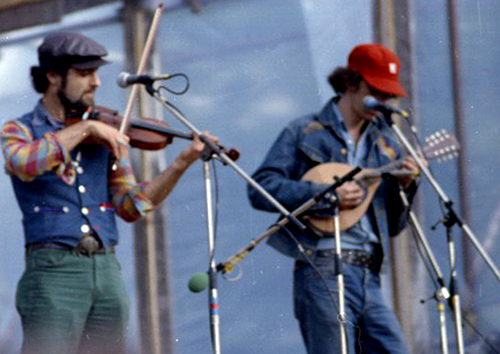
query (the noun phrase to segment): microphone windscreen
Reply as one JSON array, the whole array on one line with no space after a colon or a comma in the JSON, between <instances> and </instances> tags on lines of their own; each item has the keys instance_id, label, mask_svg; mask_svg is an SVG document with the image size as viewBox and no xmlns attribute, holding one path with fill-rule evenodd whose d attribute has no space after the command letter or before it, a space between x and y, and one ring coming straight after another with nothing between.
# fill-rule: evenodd
<instances>
[{"instance_id":1,"label":"microphone windscreen","mask_svg":"<svg viewBox=\"0 0 500 354\"><path fill-rule=\"evenodd\" d=\"M197 293L202 291L208 288L209 286L209 277L207 273L205 272L198 272L200 273L195 273L190 279L188 285L189 290L194 293Z\"/></svg>"},{"instance_id":2,"label":"microphone windscreen","mask_svg":"<svg viewBox=\"0 0 500 354\"><path fill-rule=\"evenodd\" d=\"M365 96L363 99L363 103L366 108L371 109L375 109L380 103L377 99L372 96Z\"/></svg>"},{"instance_id":3,"label":"microphone windscreen","mask_svg":"<svg viewBox=\"0 0 500 354\"><path fill-rule=\"evenodd\" d=\"M117 82L118 86L123 87L121 88L126 88L129 86L127 80L130 75L131 74L129 74L125 72L121 72L118 76L117 78Z\"/></svg>"}]
</instances>

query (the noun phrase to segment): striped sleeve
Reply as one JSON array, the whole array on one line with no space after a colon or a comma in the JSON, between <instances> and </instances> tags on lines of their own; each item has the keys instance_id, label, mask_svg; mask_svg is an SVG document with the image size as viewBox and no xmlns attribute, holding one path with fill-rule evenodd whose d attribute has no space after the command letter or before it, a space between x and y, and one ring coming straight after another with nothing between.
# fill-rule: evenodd
<instances>
[{"instance_id":1,"label":"striped sleeve","mask_svg":"<svg viewBox=\"0 0 500 354\"><path fill-rule=\"evenodd\" d=\"M51 132L47 133L40 139L34 141L30 131L24 124L18 121L12 121L5 123L0 134L0 142L5 161L5 167L8 174L14 175L26 182L34 180L38 176L50 171L54 171L64 182L70 185L74 183L76 175L69 152L57 140L55 133Z\"/></svg>"},{"instance_id":2,"label":"striped sleeve","mask_svg":"<svg viewBox=\"0 0 500 354\"><path fill-rule=\"evenodd\" d=\"M120 161L116 161L118 168L111 173L110 186L112 197L112 203L118 215L126 221L130 222L135 221L144 216L150 211L154 210L154 205L144 193L144 189L145 183L137 183L127 154L123 156Z\"/></svg>"}]
</instances>

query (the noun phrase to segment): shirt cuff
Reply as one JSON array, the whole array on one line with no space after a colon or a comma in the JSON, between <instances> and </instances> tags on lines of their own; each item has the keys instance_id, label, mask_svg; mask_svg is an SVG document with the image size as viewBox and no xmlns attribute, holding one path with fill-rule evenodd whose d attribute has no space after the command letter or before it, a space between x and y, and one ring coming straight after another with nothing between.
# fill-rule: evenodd
<instances>
[{"instance_id":1,"label":"shirt cuff","mask_svg":"<svg viewBox=\"0 0 500 354\"><path fill-rule=\"evenodd\" d=\"M60 162L55 168L56 175L60 177L63 181L65 183L69 185L74 185L76 178L76 173L71 156L68 150L62 145L58 141L54 132L50 132L43 135L46 140L48 145L56 146L56 160Z\"/></svg>"}]
</instances>

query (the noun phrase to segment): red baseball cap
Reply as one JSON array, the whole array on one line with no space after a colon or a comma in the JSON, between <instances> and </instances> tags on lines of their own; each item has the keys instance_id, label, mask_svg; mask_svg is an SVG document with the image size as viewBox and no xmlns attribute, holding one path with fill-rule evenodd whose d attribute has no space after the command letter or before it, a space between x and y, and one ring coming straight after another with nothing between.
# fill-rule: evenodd
<instances>
[{"instance_id":1,"label":"red baseball cap","mask_svg":"<svg viewBox=\"0 0 500 354\"><path fill-rule=\"evenodd\" d=\"M399 81L398 77L400 69L400 60L395 54L385 47L379 44L362 44L353 48L348 58L348 68L360 74L369 85L379 91L390 94L407 97L407 94Z\"/></svg>"}]
</instances>

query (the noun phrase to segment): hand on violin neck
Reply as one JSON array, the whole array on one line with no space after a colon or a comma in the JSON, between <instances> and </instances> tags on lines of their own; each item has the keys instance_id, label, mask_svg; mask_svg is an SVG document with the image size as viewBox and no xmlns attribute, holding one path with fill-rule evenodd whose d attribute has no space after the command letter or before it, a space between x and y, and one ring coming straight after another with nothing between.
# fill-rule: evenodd
<instances>
[{"instance_id":1,"label":"hand on violin neck","mask_svg":"<svg viewBox=\"0 0 500 354\"><path fill-rule=\"evenodd\" d=\"M202 153L207 147L206 145L198 136L194 135L191 145L186 148L179 156L179 158L183 159L190 164L202 157ZM209 134L208 132L203 132L202 135L207 139L213 143L218 145L218 138Z\"/></svg>"},{"instance_id":2,"label":"hand on violin neck","mask_svg":"<svg viewBox=\"0 0 500 354\"><path fill-rule=\"evenodd\" d=\"M191 144L180 153L172 164L164 171L157 176L151 181L145 185L144 193L151 201L155 205L159 205L169 194L173 189L181 177L189 167L194 162L201 157L201 151L205 148L205 144L198 137L194 136ZM202 133L211 141L217 144L219 139L210 135L206 132Z\"/></svg>"}]
</instances>

